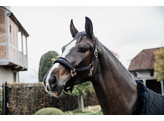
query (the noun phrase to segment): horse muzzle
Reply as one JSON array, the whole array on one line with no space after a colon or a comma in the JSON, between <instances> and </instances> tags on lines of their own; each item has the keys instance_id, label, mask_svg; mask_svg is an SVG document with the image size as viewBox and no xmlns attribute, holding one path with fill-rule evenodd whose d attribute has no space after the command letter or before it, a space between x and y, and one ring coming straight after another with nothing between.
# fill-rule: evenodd
<instances>
[{"instance_id":1,"label":"horse muzzle","mask_svg":"<svg viewBox=\"0 0 164 121\"><path fill-rule=\"evenodd\" d=\"M55 74L54 74L49 77L45 76L43 80L44 80L44 87L46 92L53 96L59 96L61 93L64 86L65 85L61 86L63 85L58 85L57 82L57 78Z\"/></svg>"}]
</instances>

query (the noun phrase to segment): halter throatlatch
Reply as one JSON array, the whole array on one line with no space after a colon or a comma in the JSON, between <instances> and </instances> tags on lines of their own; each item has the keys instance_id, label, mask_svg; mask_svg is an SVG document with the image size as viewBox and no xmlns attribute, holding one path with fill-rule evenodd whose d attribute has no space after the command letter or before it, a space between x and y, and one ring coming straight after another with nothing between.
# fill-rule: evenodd
<instances>
[{"instance_id":1,"label":"halter throatlatch","mask_svg":"<svg viewBox=\"0 0 164 121\"><path fill-rule=\"evenodd\" d=\"M90 66L84 66L76 68L73 67L65 58L61 57L57 58L54 62L54 64L57 63L59 63L65 67L70 70L71 76L74 78L78 73L83 72L89 72L89 75L88 76L92 77L93 72L94 68L94 63L96 59L98 56L98 50L97 41L97 37L95 40L95 44L94 51L91 62L89 65ZM71 86L71 87L67 89L68 88L64 88L65 91L67 91L71 90L72 92L73 86Z\"/></svg>"}]
</instances>

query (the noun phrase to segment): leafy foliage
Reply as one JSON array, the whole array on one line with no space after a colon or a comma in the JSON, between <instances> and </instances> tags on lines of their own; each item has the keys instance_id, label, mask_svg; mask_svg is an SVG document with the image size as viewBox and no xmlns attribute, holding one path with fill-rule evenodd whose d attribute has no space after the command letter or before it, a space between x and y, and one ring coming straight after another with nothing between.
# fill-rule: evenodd
<instances>
[{"instance_id":1,"label":"leafy foliage","mask_svg":"<svg viewBox=\"0 0 164 121\"><path fill-rule=\"evenodd\" d=\"M82 83L74 86L74 88L72 92L72 95L75 96L81 95L84 96L87 94L87 91L93 92L94 91L93 86L91 82L84 82L86 83Z\"/></svg>"},{"instance_id":2,"label":"leafy foliage","mask_svg":"<svg viewBox=\"0 0 164 121\"><path fill-rule=\"evenodd\" d=\"M57 58L58 54L56 51L48 51L47 53L43 54L40 60L39 69L39 82L42 82L45 74L46 74L52 65L52 62Z\"/></svg>"},{"instance_id":3,"label":"leafy foliage","mask_svg":"<svg viewBox=\"0 0 164 121\"><path fill-rule=\"evenodd\" d=\"M155 62L154 66L155 72L155 76L157 77L158 81L164 81L164 47L162 47L157 51L155 53Z\"/></svg>"}]
</instances>

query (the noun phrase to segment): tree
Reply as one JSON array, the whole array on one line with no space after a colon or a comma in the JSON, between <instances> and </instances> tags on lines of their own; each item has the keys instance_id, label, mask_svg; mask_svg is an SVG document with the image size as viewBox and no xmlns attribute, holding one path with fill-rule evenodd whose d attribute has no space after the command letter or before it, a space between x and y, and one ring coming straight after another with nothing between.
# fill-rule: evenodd
<instances>
[{"instance_id":1,"label":"tree","mask_svg":"<svg viewBox=\"0 0 164 121\"><path fill-rule=\"evenodd\" d=\"M84 96L86 96L88 91L93 92L94 90L93 86L91 82L84 82L86 83L82 83L74 86L72 93L73 96L78 96L78 103L80 111L82 111L83 113L84 109Z\"/></svg>"},{"instance_id":2,"label":"tree","mask_svg":"<svg viewBox=\"0 0 164 121\"><path fill-rule=\"evenodd\" d=\"M46 74L52 65L52 62L57 58L58 54L56 51L48 51L47 53L43 54L40 60L39 67L39 77L38 75L39 79L39 82L43 82L44 75Z\"/></svg>"},{"instance_id":3,"label":"tree","mask_svg":"<svg viewBox=\"0 0 164 121\"><path fill-rule=\"evenodd\" d=\"M162 47L157 51L155 53L155 65L154 63L155 76L158 80L159 81L164 81L164 47Z\"/></svg>"}]
</instances>

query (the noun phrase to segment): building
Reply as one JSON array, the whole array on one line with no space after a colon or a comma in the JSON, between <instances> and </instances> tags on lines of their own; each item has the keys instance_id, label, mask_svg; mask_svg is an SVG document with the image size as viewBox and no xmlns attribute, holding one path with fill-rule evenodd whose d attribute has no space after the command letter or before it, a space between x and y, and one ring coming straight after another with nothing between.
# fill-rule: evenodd
<instances>
[{"instance_id":1,"label":"building","mask_svg":"<svg viewBox=\"0 0 164 121\"><path fill-rule=\"evenodd\" d=\"M27 38L29 35L27 32L18 20L10 10L10 8L8 7L4 7L0 6L0 82L8 82L10 83L19 82L19 71L26 71L28 68L28 57L27 42Z\"/></svg>"},{"instance_id":2,"label":"building","mask_svg":"<svg viewBox=\"0 0 164 121\"><path fill-rule=\"evenodd\" d=\"M131 73L135 80L139 80L143 82L147 87L158 93L159 93L163 94L164 90L163 92L163 81L159 82L157 82L157 80L154 75L154 66L155 58L154 53L161 48L153 48L151 49L147 49L143 50L136 56L132 59L130 65L128 69L130 73Z\"/></svg>"}]
</instances>

